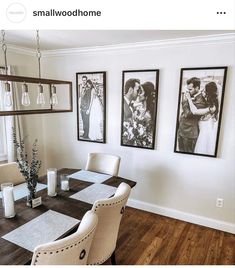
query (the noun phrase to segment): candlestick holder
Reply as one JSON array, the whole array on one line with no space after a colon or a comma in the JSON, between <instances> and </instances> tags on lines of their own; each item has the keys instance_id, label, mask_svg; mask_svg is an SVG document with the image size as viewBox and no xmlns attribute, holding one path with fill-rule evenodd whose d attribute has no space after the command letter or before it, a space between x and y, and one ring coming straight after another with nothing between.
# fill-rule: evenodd
<instances>
[{"instance_id":1,"label":"candlestick holder","mask_svg":"<svg viewBox=\"0 0 235 268\"><path fill-rule=\"evenodd\" d=\"M62 174L60 177L60 182L61 190L65 191L69 191L69 179L68 174Z\"/></svg>"}]
</instances>

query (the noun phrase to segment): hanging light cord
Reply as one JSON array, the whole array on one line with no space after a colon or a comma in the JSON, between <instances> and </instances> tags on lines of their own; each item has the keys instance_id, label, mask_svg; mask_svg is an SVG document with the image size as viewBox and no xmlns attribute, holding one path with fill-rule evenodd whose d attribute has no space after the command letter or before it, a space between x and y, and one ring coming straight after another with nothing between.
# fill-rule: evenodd
<instances>
[{"instance_id":1,"label":"hanging light cord","mask_svg":"<svg viewBox=\"0 0 235 268\"><path fill-rule=\"evenodd\" d=\"M41 58L40 43L39 30L37 30L37 35L36 39L37 37L37 42L36 55L38 60L39 72L39 78L41 78Z\"/></svg>"},{"instance_id":2,"label":"hanging light cord","mask_svg":"<svg viewBox=\"0 0 235 268\"><path fill-rule=\"evenodd\" d=\"M7 76L7 46L5 40L5 31L3 30L1 30L2 36L2 49L4 53L5 67L5 73Z\"/></svg>"}]
</instances>

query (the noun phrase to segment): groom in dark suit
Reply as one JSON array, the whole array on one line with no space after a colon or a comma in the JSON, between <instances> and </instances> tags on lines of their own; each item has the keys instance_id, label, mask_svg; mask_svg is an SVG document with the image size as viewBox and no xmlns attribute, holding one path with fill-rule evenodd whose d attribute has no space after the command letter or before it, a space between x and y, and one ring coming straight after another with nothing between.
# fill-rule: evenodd
<instances>
[{"instance_id":1,"label":"groom in dark suit","mask_svg":"<svg viewBox=\"0 0 235 268\"><path fill-rule=\"evenodd\" d=\"M192 153L194 152L195 147L196 143L199 133L199 128L198 124L201 117L201 115L193 115L190 109L190 107L187 99L185 95L185 93L183 93L182 98L182 111L179 122L178 133L178 143L179 151L183 152ZM206 101L200 91L200 86L201 82L199 78L195 77L193 77L187 80L187 88L194 104L198 109L205 108L207 107Z\"/></svg>"},{"instance_id":2,"label":"groom in dark suit","mask_svg":"<svg viewBox=\"0 0 235 268\"><path fill-rule=\"evenodd\" d=\"M80 107L83 124L83 129L84 131L83 138L88 139L89 130L89 126L90 116L88 112L90 106L91 98L91 88L87 82L87 76L83 76L82 79L82 83L80 87L81 99Z\"/></svg>"},{"instance_id":3,"label":"groom in dark suit","mask_svg":"<svg viewBox=\"0 0 235 268\"><path fill-rule=\"evenodd\" d=\"M131 105L132 104L131 102L137 99L139 88L140 90L140 80L131 78L132 79L127 80L125 84L124 91L124 122L127 122L131 120L133 115L133 109Z\"/></svg>"}]
</instances>

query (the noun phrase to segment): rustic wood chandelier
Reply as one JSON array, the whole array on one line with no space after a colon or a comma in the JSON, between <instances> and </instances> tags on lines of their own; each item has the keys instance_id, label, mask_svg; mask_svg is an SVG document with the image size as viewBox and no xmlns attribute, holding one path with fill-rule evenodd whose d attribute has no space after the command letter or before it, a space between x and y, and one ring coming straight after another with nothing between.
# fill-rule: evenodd
<instances>
[{"instance_id":1,"label":"rustic wood chandelier","mask_svg":"<svg viewBox=\"0 0 235 268\"><path fill-rule=\"evenodd\" d=\"M0 110L0 116L30 114L55 113L68 112L72 112L72 82L68 81L64 81L51 79L47 79L41 78L41 58L40 43L39 30L36 31L36 40L37 42L36 53L38 64L38 78L28 77L9 75L7 61L7 46L5 38L5 32L6 31L2 30L2 49L4 57L5 66L1 68L5 69L5 74L0 74L0 80L4 85L4 92L3 109ZM61 97L62 103L64 100L64 92L67 93L68 99L68 107L64 108L57 108L60 106L57 91L57 87L63 85L61 93ZM21 97L20 106L24 109L16 109L14 103L16 101L16 97L14 98L13 90L19 95L20 87L16 86L13 87L13 83L20 83L22 92ZM31 87L33 93L37 88L36 107L32 108L32 104L31 98L29 92L29 88L28 84L37 84L37 87ZM49 92L49 96L46 100L45 96L44 91L45 86L48 87ZM49 107L44 108L45 104ZM27 109L27 107L31 107L31 108Z\"/></svg>"}]
</instances>

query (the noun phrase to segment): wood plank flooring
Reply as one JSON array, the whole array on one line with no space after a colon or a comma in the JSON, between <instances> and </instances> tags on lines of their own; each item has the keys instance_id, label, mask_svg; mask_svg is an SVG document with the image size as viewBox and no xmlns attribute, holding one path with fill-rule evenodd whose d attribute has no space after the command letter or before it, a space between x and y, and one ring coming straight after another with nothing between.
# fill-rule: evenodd
<instances>
[{"instance_id":1,"label":"wood plank flooring","mask_svg":"<svg viewBox=\"0 0 235 268\"><path fill-rule=\"evenodd\" d=\"M118 265L147 265L149 264L170 265L235 265L235 235L205 227L177 220L128 207L122 219L116 251L116 260ZM105 264L111 264L108 260Z\"/></svg>"}]
</instances>

